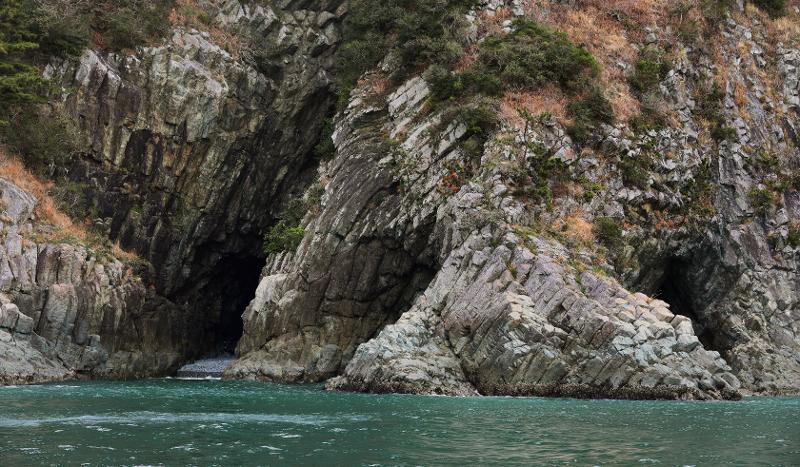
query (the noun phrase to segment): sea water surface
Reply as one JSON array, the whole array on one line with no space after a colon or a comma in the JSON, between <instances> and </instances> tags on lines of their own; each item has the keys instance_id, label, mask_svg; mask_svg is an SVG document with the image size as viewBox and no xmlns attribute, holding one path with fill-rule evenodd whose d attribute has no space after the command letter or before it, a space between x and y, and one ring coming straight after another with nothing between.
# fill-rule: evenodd
<instances>
[{"instance_id":1,"label":"sea water surface","mask_svg":"<svg viewBox=\"0 0 800 467\"><path fill-rule=\"evenodd\" d=\"M684 465L713 466L800 465L800 398L753 398L738 402L652 402L480 397L464 398L329 393L316 386L289 386L258 383L161 379L130 382L89 382L0 388L0 466L49 465L425 465Z\"/></svg>"}]
</instances>

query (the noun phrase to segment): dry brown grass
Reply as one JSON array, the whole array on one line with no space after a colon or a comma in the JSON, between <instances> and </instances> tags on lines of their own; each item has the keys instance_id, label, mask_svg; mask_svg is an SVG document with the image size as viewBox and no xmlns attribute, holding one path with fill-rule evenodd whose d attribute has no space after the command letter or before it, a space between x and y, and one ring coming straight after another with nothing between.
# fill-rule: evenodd
<instances>
[{"instance_id":1,"label":"dry brown grass","mask_svg":"<svg viewBox=\"0 0 800 467\"><path fill-rule=\"evenodd\" d=\"M577 211L555 221L552 227L555 231L560 231L561 235L573 242L579 245L588 246L592 245L594 241L593 225L586 218L586 214L582 211Z\"/></svg>"},{"instance_id":2,"label":"dry brown grass","mask_svg":"<svg viewBox=\"0 0 800 467\"><path fill-rule=\"evenodd\" d=\"M37 202L35 212L37 217L64 232L81 240L85 241L87 237L85 230L78 226L65 214L58 209L53 199L49 196L48 192L52 184L34 175L26 169L19 159L11 157L0 151L0 176L8 180L36 198Z\"/></svg>"},{"instance_id":3,"label":"dry brown grass","mask_svg":"<svg viewBox=\"0 0 800 467\"><path fill-rule=\"evenodd\" d=\"M773 44L782 43L788 46L797 46L800 42L800 21L795 13L790 15L772 20L767 23L767 31Z\"/></svg>"},{"instance_id":4,"label":"dry brown grass","mask_svg":"<svg viewBox=\"0 0 800 467\"><path fill-rule=\"evenodd\" d=\"M477 54L478 44L472 44L467 47L465 52L456 62L454 66L454 71L458 73L462 73L469 69L474 63L477 59Z\"/></svg>"},{"instance_id":5,"label":"dry brown grass","mask_svg":"<svg viewBox=\"0 0 800 467\"><path fill-rule=\"evenodd\" d=\"M57 208L56 203L48 193L52 187L52 182L44 180L30 172L18 158L9 156L0 147L0 177L4 178L36 198L37 202L35 208L34 213L38 221L48 224L53 228L46 231L44 236L47 241L62 242L69 240L76 240L84 244L95 246L96 240L82 225L76 223L68 216ZM130 262L139 260L138 256L133 253L123 250L117 242L110 249L112 254L120 260Z\"/></svg>"},{"instance_id":6,"label":"dry brown grass","mask_svg":"<svg viewBox=\"0 0 800 467\"><path fill-rule=\"evenodd\" d=\"M238 58L241 54L243 49L243 45L237 34L232 34L224 29L212 24L205 7L199 5L197 0L176 0L174 6L169 15L169 21L172 26L181 26L188 29L195 29L209 33L210 41L229 52L234 58Z\"/></svg>"},{"instance_id":7,"label":"dry brown grass","mask_svg":"<svg viewBox=\"0 0 800 467\"><path fill-rule=\"evenodd\" d=\"M627 71L624 65L631 66L639 56L632 44L643 40L645 26L654 26L664 20L669 4L668 0L579 0L568 5L554 2L550 0L526 0L525 5L527 14L538 21L565 32L571 41L585 47L597 60L601 66L601 81L618 119L624 122L639 113L639 102L631 93L627 80Z\"/></svg>"},{"instance_id":8,"label":"dry brown grass","mask_svg":"<svg viewBox=\"0 0 800 467\"><path fill-rule=\"evenodd\" d=\"M391 80L383 72L375 71L364 76L357 81L357 87L369 89L370 95L374 97L380 97L384 96L392 89Z\"/></svg>"},{"instance_id":9,"label":"dry brown grass","mask_svg":"<svg viewBox=\"0 0 800 467\"><path fill-rule=\"evenodd\" d=\"M507 92L500 101L500 114L502 119L511 126L522 130L525 126L525 121L517 109L523 109L535 116L544 113L548 113L560 123L565 124L572 123L567 116L566 107L569 101L558 86L552 84L537 90L525 92Z\"/></svg>"},{"instance_id":10,"label":"dry brown grass","mask_svg":"<svg viewBox=\"0 0 800 467\"><path fill-rule=\"evenodd\" d=\"M477 19L478 29L478 34L482 36L495 35L501 34L503 31L503 22L512 18L511 11L506 7L501 7L494 11L484 11L480 12Z\"/></svg>"}]
</instances>

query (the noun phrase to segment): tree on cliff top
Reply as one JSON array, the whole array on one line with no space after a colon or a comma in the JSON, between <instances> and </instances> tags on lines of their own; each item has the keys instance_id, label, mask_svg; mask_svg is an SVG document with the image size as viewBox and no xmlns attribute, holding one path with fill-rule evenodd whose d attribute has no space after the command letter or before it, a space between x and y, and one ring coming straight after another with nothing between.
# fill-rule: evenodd
<instances>
[{"instance_id":1,"label":"tree on cliff top","mask_svg":"<svg viewBox=\"0 0 800 467\"><path fill-rule=\"evenodd\" d=\"M8 124L7 117L15 107L40 101L42 99L38 92L43 85L44 81L35 66L31 65L26 58L31 52L39 47L32 25L30 10L24 1L18 0L5 0L0 7L0 125Z\"/></svg>"}]
</instances>

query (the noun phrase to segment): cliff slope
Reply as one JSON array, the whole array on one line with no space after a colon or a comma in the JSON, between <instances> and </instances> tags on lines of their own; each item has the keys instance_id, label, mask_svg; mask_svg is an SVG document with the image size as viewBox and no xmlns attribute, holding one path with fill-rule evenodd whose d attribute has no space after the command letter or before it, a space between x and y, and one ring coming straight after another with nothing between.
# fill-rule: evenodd
<instances>
[{"instance_id":1,"label":"cliff slope","mask_svg":"<svg viewBox=\"0 0 800 467\"><path fill-rule=\"evenodd\" d=\"M800 94L800 12L795 1L667 0L629 1L484 0L375 2L371 0L256 2L229 0L179 0L170 7L168 34L150 43L116 52L95 45L75 57L49 59L43 74L56 86L46 106L75 124L78 137L75 157L50 172L80 194L73 204L96 232L140 256L142 265L135 271L112 259L99 270L90 248L40 240L24 248L22 240L41 228L32 216L37 202L6 180L5 230L3 300L4 331L17 345L1 367L51 380L75 374L125 376L163 373L182 361L236 344L236 361L225 377L287 382L326 382L331 389L442 394L524 394L632 398L736 398L742 393L780 394L800 392L800 155L798 145Z\"/></svg>"}]
</instances>

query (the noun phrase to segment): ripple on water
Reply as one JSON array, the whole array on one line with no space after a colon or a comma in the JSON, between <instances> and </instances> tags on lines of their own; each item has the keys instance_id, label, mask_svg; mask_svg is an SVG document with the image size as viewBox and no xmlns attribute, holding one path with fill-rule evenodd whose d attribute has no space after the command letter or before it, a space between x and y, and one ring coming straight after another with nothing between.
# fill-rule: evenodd
<instances>
[{"instance_id":1,"label":"ripple on water","mask_svg":"<svg viewBox=\"0 0 800 467\"><path fill-rule=\"evenodd\" d=\"M343 421L367 421L370 417L360 416L318 416L261 414L243 413L190 413L180 414L149 412L132 412L116 415L88 415L31 419L17 418L0 418L0 427L7 428L30 427L36 427L44 425L81 425L87 428L103 431L109 431L109 429L98 426L104 424L116 424L134 426L138 424L177 424L189 422L201 422L213 423L215 427L221 427L218 423L278 423L302 425L316 425L320 426Z\"/></svg>"},{"instance_id":2,"label":"ripple on water","mask_svg":"<svg viewBox=\"0 0 800 467\"><path fill-rule=\"evenodd\" d=\"M756 399L735 403L697 403L553 400L534 398L460 398L346 394L323 392L319 386L287 386L241 382L152 380L127 382L91 382L0 390L0 465L54 464L141 465L253 465L263 463L334 465L498 465L507 466L539 464L615 465L800 465L800 399Z\"/></svg>"}]
</instances>

